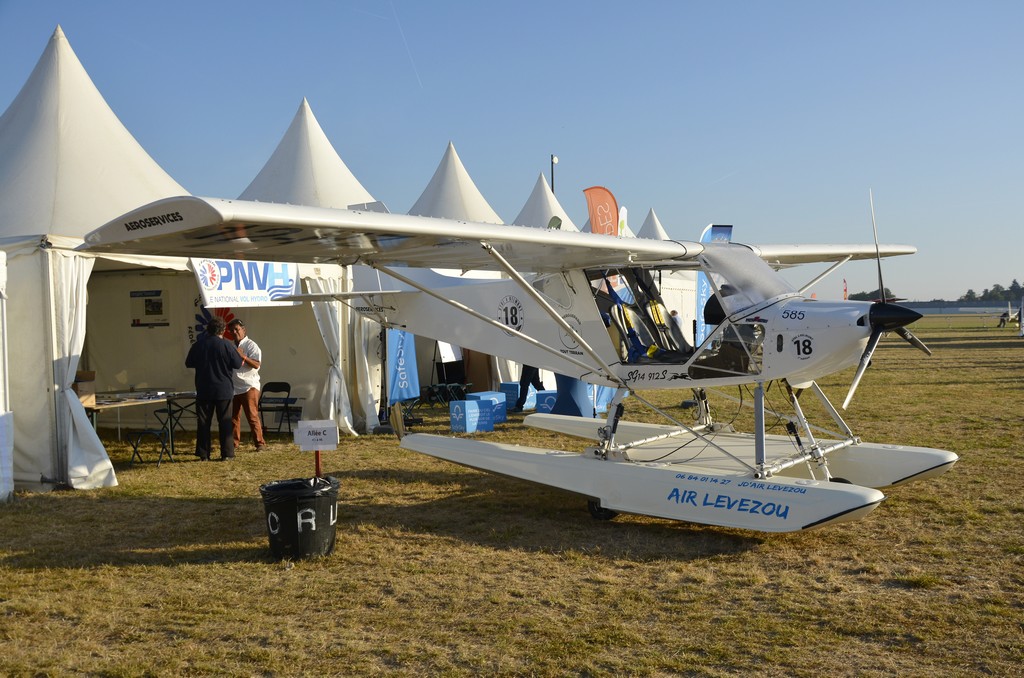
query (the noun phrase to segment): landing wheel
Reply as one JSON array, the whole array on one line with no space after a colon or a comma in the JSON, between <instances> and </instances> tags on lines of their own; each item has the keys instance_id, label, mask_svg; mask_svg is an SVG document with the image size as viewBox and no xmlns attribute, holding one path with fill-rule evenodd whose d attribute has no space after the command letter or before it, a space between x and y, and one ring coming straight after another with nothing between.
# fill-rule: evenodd
<instances>
[{"instance_id":1,"label":"landing wheel","mask_svg":"<svg viewBox=\"0 0 1024 678\"><path fill-rule=\"evenodd\" d=\"M588 509L593 518L599 520L611 520L619 514L616 511L602 507L599 499L588 499Z\"/></svg>"}]
</instances>

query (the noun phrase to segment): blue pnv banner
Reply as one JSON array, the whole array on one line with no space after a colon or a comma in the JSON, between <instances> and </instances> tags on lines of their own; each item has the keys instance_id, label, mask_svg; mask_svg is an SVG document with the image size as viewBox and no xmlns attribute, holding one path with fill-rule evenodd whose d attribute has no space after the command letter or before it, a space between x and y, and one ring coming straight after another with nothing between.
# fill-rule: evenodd
<instances>
[{"instance_id":1,"label":"blue pnv banner","mask_svg":"<svg viewBox=\"0 0 1024 678\"><path fill-rule=\"evenodd\" d=\"M274 305L296 305L302 302L282 302L277 299L300 293L300 286L298 265L293 263L191 258L190 264L195 274L203 299L203 305L208 308L269 306Z\"/></svg>"},{"instance_id":2,"label":"blue pnv banner","mask_svg":"<svg viewBox=\"0 0 1024 678\"><path fill-rule=\"evenodd\" d=\"M419 397L420 391L416 359L415 336L403 330L395 329L388 329L386 338L387 346L388 381L389 405L414 398Z\"/></svg>"},{"instance_id":3,"label":"blue pnv banner","mask_svg":"<svg viewBox=\"0 0 1024 678\"><path fill-rule=\"evenodd\" d=\"M713 291L709 280L704 272L697 272L696 288L696 327L695 346L699 346L706 339L709 328L703 321L703 310ZM707 226L702 233L700 239L700 243L727 242L731 241L732 225L711 225Z\"/></svg>"}]
</instances>

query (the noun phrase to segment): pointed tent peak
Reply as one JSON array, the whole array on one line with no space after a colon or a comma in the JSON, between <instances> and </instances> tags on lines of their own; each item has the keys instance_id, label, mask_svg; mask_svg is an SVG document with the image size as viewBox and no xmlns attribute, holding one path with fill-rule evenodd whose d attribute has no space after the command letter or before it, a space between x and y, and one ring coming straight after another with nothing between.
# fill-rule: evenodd
<instances>
[{"instance_id":1,"label":"pointed tent peak","mask_svg":"<svg viewBox=\"0 0 1024 678\"><path fill-rule=\"evenodd\" d=\"M670 239L657 216L653 208L651 208L637 236L643 238L659 240L668 240Z\"/></svg>"},{"instance_id":2,"label":"pointed tent peak","mask_svg":"<svg viewBox=\"0 0 1024 678\"><path fill-rule=\"evenodd\" d=\"M465 220L470 221L501 224L502 220L487 202L476 186L460 159L453 143L449 141L447 148L433 176L421 195L407 214L413 215Z\"/></svg>"},{"instance_id":3,"label":"pointed tent peak","mask_svg":"<svg viewBox=\"0 0 1024 678\"><path fill-rule=\"evenodd\" d=\"M85 233L139 205L186 192L146 152L115 115L94 84L58 25L29 77L7 110L0 117L0 236L47 235L83 237Z\"/></svg>"},{"instance_id":4,"label":"pointed tent peak","mask_svg":"<svg viewBox=\"0 0 1024 678\"><path fill-rule=\"evenodd\" d=\"M544 174L541 172L532 192L518 215L511 223L518 225L546 228L553 217L558 217L561 221L560 230L575 232L579 230L559 203L550 189Z\"/></svg>"},{"instance_id":5,"label":"pointed tent peak","mask_svg":"<svg viewBox=\"0 0 1024 678\"><path fill-rule=\"evenodd\" d=\"M253 200L345 209L351 205L374 202L374 198L356 178L334 149L312 111L307 99L303 99L291 123L274 152L259 173L239 197L244 200Z\"/></svg>"}]
</instances>

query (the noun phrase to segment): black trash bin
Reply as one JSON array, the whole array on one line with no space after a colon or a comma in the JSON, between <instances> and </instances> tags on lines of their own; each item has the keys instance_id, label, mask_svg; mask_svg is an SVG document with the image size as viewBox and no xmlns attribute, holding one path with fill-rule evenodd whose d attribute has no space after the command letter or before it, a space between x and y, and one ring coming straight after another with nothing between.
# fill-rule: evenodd
<instances>
[{"instance_id":1,"label":"black trash bin","mask_svg":"<svg viewBox=\"0 0 1024 678\"><path fill-rule=\"evenodd\" d=\"M337 499L340 482L335 478L329 476L321 478L302 478L274 481L260 486L260 492L264 500L270 548L276 557L297 559L328 555L334 550L336 535Z\"/></svg>"}]
</instances>

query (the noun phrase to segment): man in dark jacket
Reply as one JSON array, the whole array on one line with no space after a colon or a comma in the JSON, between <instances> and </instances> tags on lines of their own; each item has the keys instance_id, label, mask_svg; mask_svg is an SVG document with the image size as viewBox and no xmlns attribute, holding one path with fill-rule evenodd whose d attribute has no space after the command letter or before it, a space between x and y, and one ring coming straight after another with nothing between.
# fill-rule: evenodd
<instances>
[{"instance_id":1,"label":"man in dark jacket","mask_svg":"<svg viewBox=\"0 0 1024 678\"><path fill-rule=\"evenodd\" d=\"M540 372L539 368L529 365L523 364L521 370L521 375L519 383L519 396L517 401L511 411L517 413L522 412L528 397L529 389L531 385L538 391L544 390L544 385L540 378Z\"/></svg>"},{"instance_id":2,"label":"man in dark jacket","mask_svg":"<svg viewBox=\"0 0 1024 678\"><path fill-rule=\"evenodd\" d=\"M242 359L234 344L223 337L227 325L222 317L214 316L207 325L206 333L193 344L186 358L185 366L196 370L195 375L197 422L196 455L203 461L209 460L212 446L211 433L212 421L215 413L218 421L221 460L234 459L234 448L231 407L234 391L232 374L242 366Z\"/></svg>"}]
</instances>

